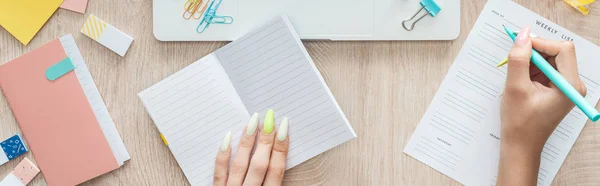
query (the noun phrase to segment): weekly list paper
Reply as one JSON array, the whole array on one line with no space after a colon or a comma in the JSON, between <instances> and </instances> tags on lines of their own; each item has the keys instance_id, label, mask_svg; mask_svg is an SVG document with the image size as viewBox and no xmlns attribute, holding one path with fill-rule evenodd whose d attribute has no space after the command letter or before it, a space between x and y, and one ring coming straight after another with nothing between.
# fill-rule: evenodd
<instances>
[{"instance_id":1,"label":"weekly list paper","mask_svg":"<svg viewBox=\"0 0 600 186\"><path fill-rule=\"evenodd\" d=\"M296 33L287 18L282 17L262 26L231 43L223 47L145 90L139 93L139 96L165 140L191 185L208 185L212 184L216 154L227 131L233 131L232 150L234 155L245 127L252 113L258 112L262 117L269 108L275 110L277 126L283 117L289 117L289 135L291 140L287 162L288 169L297 165L325 151L356 137L354 132Z\"/></svg>"},{"instance_id":2,"label":"weekly list paper","mask_svg":"<svg viewBox=\"0 0 600 186\"><path fill-rule=\"evenodd\" d=\"M475 24L429 107L404 150L407 154L465 185L495 185L499 158L500 122L500 102L508 67L497 68L494 66L507 55L512 45L512 41L502 29L504 25L514 30L518 30L527 25L531 26L532 33L546 39L571 41L575 44L580 76L588 89L587 100L594 105L598 102L600 95L600 63L595 59L600 59L600 48L581 37L511 1L505 0L489 0ZM550 185L588 119L576 106L558 126L545 145L542 153L537 185L545 186Z\"/></svg>"}]
</instances>

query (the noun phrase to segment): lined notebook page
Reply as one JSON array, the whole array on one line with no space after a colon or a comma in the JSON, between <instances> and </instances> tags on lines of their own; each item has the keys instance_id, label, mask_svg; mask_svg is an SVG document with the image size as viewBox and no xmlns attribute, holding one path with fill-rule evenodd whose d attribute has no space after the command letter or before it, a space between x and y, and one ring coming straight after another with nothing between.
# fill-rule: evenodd
<instances>
[{"instance_id":1,"label":"lined notebook page","mask_svg":"<svg viewBox=\"0 0 600 186\"><path fill-rule=\"evenodd\" d=\"M355 137L355 133L333 97L324 81L286 17L280 17L270 23L258 28L215 52L218 58L250 114L258 111L263 116L268 109L274 109L278 124L285 115L290 119L289 132L291 142L287 164L287 168L293 167L321 153Z\"/></svg>"},{"instance_id":2,"label":"lined notebook page","mask_svg":"<svg viewBox=\"0 0 600 186\"><path fill-rule=\"evenodd\" d=\"M236 138L232 139L232 149L236 149L239 138L249 118L248 113L220 64L214 54L210 54L138 94L157 127L167 140L169 148L176 159L188 180L193 185L211 185L213 176L215 157L223 138L227 131L231 131Z\"/></svg>"},{"instance_id":3,"label":"lined notebook page","mask_svg":"<svg viewBox=\"0 0 600 186\"><path fill-rule=\"evenodd\" d=\"M119 134L112 118L102 98L94 81L76 44L71 34L69 34L60 38L60 41L65 51L77 68L74 70L94 113L112 151L119 165L123 165L125 161L129 160L130 156Z\"/></svg>"},{"instance_id":4,"label":"lined notebook page","mask_svg":"<svg viewBox=\"0 0 600 186\"><path fill-rule=\"evenodd\" d=\"M507 76L507 67L496 68L495 65L509 53L513 43L503 29L503 25L518 31L526 25L531 25L531 32L542 38L558 41L570 38L575 45L580 77L588 89L586 100L595 105L600 98L600 74L596 72L600 67L596 59L600 58L600 48L581 37L511 1L501 0L489 0L478 18L449 71L404 150L407 154L465 185L496 185L500 153L501 129L500 115L502 94ZM552 182L588 119L576 106L560 123L546 142L542 152L537 181L537 186L550 186ZM552 32L546 28L553 28Z\"/></svg>"}]
</instances>

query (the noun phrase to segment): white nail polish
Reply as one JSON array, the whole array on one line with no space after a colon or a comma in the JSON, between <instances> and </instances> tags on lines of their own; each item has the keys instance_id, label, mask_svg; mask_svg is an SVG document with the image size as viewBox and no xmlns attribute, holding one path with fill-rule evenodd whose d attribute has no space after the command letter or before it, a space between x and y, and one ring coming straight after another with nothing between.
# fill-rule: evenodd
<instances>
[{"instance_id":1,"label":"white nail polish","mask_svg":"<svg viewBox=\"0 0 600 186\"><path fill-rule=\"evenodd\" d=\"M287 117L284 117L279 127L277 134L277 140L281 142L282 142L286 140L288 135L288 128L289 122Z\"/></svg>"},{"instance_id":2,"label":"white nail polish","mask_svg":"<svg viewBox=\"0 0 600 186\"><path fill-rule=\"evenodd\" d=\"M248 124L247 125L246 131L246 135L251 136L255 133L258 126L258 113L254 113L251 117Z\"/></svg>"},{"instance_id":3,"label":"white nail polish","mask_svg":"<svg viewBox=\"0 0 600 186\"><path fill-rule=\"evenodd\" d=\"M226 152L228 151L231 139L231 131L229 131L226 135L221 146L221 152Z\"/></svg>"}]
</instances>

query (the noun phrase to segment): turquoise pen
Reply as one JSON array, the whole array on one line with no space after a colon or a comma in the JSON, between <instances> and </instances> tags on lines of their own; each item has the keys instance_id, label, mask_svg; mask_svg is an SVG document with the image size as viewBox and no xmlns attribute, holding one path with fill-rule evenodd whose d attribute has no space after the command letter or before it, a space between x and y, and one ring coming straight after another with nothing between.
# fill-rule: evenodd
<instances>
[{"instance_id":1,"label":"turquoise pen","mask_svg":"<svg viewBox=\"0 0 600 186\"><path fill-rule=\"evenodd\" d=\"M531 60L563 93L579 108L582 110L591 121L595 122L600 118L600 114L577 90L556 70L539 54L536 50L532 49L532 53ZM514 42L517 36L517 35L507 27L503 25L506 32L510 37Z\"/></svg>"}]
</instances>

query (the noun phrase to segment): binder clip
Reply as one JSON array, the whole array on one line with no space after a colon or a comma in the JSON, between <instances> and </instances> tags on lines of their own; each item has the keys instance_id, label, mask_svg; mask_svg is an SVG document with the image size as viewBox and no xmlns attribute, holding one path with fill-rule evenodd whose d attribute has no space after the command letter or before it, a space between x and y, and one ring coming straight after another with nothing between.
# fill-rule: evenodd
<instances>
[{"instance_id":1,"label":"binder clip","mask_svg":"<svg viewBox=\"0 0 600 186\"><path fill-rule=\"evenodd\" d=\"M202 33L208 28L210 24L232 24L233 22L233 18L232 16L228 16L216 15L216 12L218 8L222 1L223 0L212 0L204 14L203 18L198 26L196 30L198 33Z\"/></svg>"},{"instance_id":2,"label":"binder clip","mask_svg":"<svg viewBox=\"0 0 600 186\"><path fill-rule=\"evenodd\" d=\"M412 31L414 28L415 24L425 17L427 15L431 15L429 16L435 17L440 10L441 12L441 8L436 4L434 0L421 0L420 5L423 7L420 9L409 19L402 21L402 25L404 29L408 31ZM409 26L408 28L406 24L414 19L424 8L426 12L428 13L424 14L411 24L410 28Z\"/></svg>"},{"instance_id":3,"label":"binder clip","mask_svg":"<svg viewBox=\"0 0 600 186\"><path fill-rule=\"evenodd\" d=\"M193 17L195 19L200 19L207 7L206 5L204 6L202 6L204 1L202 0L187 0L185 4L184 5L184 10L185 10L182 16L183 16L184 19L188 20ZM202 7L202 9L199 8Z\"/></svg>"},{"instance_id":4,"label":"binder clip","mask_svg":"<svg viewBox=\"0 0 600 186\"><path fill-rule=\"evenodd\" d=\"M581 13L584 15L588 15L589 13L589 8L588 8L591 3L595 2L595 0L564 0L566 3L570 5L576 9Z\"/></svg>"}]
</instances>

